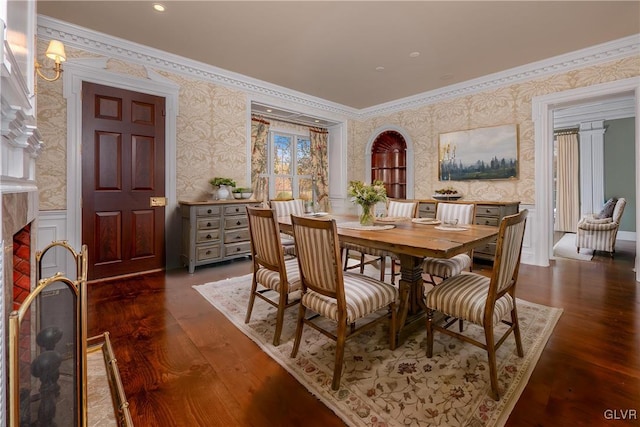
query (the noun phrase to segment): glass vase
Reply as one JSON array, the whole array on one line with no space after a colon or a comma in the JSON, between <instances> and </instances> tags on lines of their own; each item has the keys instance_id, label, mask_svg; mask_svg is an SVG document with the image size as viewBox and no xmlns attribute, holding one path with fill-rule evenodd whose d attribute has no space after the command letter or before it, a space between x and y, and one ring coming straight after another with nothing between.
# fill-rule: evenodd
<instances>
[{"instance_id":1,"label":"glass vase","mask_svg":"<svg viewBox=\"0 0 640 427\"><path fill-rule=\"evenodd\" d=\"M374 204L360 204L362 211L359 217L359 221L361 225L366 226L373 225L374 221Z\"/></svg>"}]
</instances>

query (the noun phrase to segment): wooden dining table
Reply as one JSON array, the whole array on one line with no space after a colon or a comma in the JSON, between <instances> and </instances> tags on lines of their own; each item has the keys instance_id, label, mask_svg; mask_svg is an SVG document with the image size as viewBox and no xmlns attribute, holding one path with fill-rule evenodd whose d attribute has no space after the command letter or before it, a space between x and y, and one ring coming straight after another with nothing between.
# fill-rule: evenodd
<instances>
[{"instance_id":1,"label":"wooden dining table","mask_svg":"<svg viewBox=\"0 0 640 427\"><path fill-rule=\"evenodd\" d=\"M381 219L373 225L384 226L393 225L394 228L369 230L357 228L358 216L329 214L322 216L317 216L317 220L326 220L335 219L340 242L354 244L395 253L400 261L400 277L399 286L400 300L397 323L398 334L409 318L417 316L424 312L422 266L422 262L425 257L448 258L461 254L488 243L497 237L499 228L494 226L480 225L461 225L455 230L442 230L440 226L413 222L410 218L391 222ZM292 234L291 217L278 217L281 232Z\"/></svg>"}]
</instances>

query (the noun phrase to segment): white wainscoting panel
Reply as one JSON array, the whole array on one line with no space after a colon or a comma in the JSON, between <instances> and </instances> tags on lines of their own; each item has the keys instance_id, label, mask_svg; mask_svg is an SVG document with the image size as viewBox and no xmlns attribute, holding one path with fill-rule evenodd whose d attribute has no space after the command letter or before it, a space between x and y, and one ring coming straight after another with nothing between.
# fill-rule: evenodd
<instances>
[{"instance_id":1,"label":"white wainscoting panel","mask_svg":"<svg viewBox=\"0 0 640 427\"><path fill-rule=\"evenodd\" d=\"M50 211L39 211L37 238L37 251L41 250L53 241L62 240L68 240L67 230L66 228L67 214L66 210L54 210ZM49 277L58 272L62 272L71 279L75 279L75 266L67 251L61 248L54 248L46 254L42 261L42 277ZM73 248L78 252L81 248Z\"/></svg>"},{"instance_id":2,"label":"white wainscoting panel","mask_svg":"<svg viewBox=\"0 0 640 427\"><path fill-rule=\"evenodd\" d=\"M535 243L533 238L536 234L536 217L535 205L520 204L520 210L528 209L527 221L526 225L521 258L521 263L535 265L535 249L534 247Z\"/></svg>"}]
</instances>

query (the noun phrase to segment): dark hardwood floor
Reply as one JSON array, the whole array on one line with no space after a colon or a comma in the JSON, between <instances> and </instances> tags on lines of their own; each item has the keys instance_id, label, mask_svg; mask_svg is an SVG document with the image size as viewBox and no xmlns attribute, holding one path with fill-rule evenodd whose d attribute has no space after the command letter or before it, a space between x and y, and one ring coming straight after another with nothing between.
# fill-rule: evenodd
<instances>
[{"instance_id":1,"label":"dark hardwood floor","mask_svg":"<svg viewBox=\"0 0 640 427\"><path fill-rule=\"evenodd\" d=\"M192 276L184 269L89 285L89 336L109 330L136 426L332 426L344 424L335 415L190 287L194 285L249 273L252 266L247 259L199 269ZM517 296L532 302L563 308L563 313L526 387L507 422L507 426L610 426L639 425L640 409L640 285L634 281L635 242L619 242L614 261L606 255L597 255L593 261L557 260L548 268L525 265L521 267ZM629 421L620 418L636 413L636 419ZM478 266L476 270L488 270L488 266Z\"/></svg>"}]
</instances>

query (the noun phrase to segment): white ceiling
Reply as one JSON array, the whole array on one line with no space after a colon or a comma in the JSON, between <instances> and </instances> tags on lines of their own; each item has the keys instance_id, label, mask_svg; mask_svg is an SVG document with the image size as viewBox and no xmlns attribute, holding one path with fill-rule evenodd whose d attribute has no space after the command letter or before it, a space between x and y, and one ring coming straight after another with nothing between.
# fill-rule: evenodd
<instances>
[{"instance_id":1,"label":"white ceiling","mask_svg":"<svg viewBox=\"0 0 640 427\"><path fill-rule=\"evenodd\" d=\"M352 108L363 109L624 37L640 33L640 1L545 1L449 2L427 1L281 1L161 1L166 7L164 14L153 11L151 1L57 1L39 0L37 13L152 47ZM417 57L410 57L411 52L420 52Z\"/></svg>"}]
</instances>

